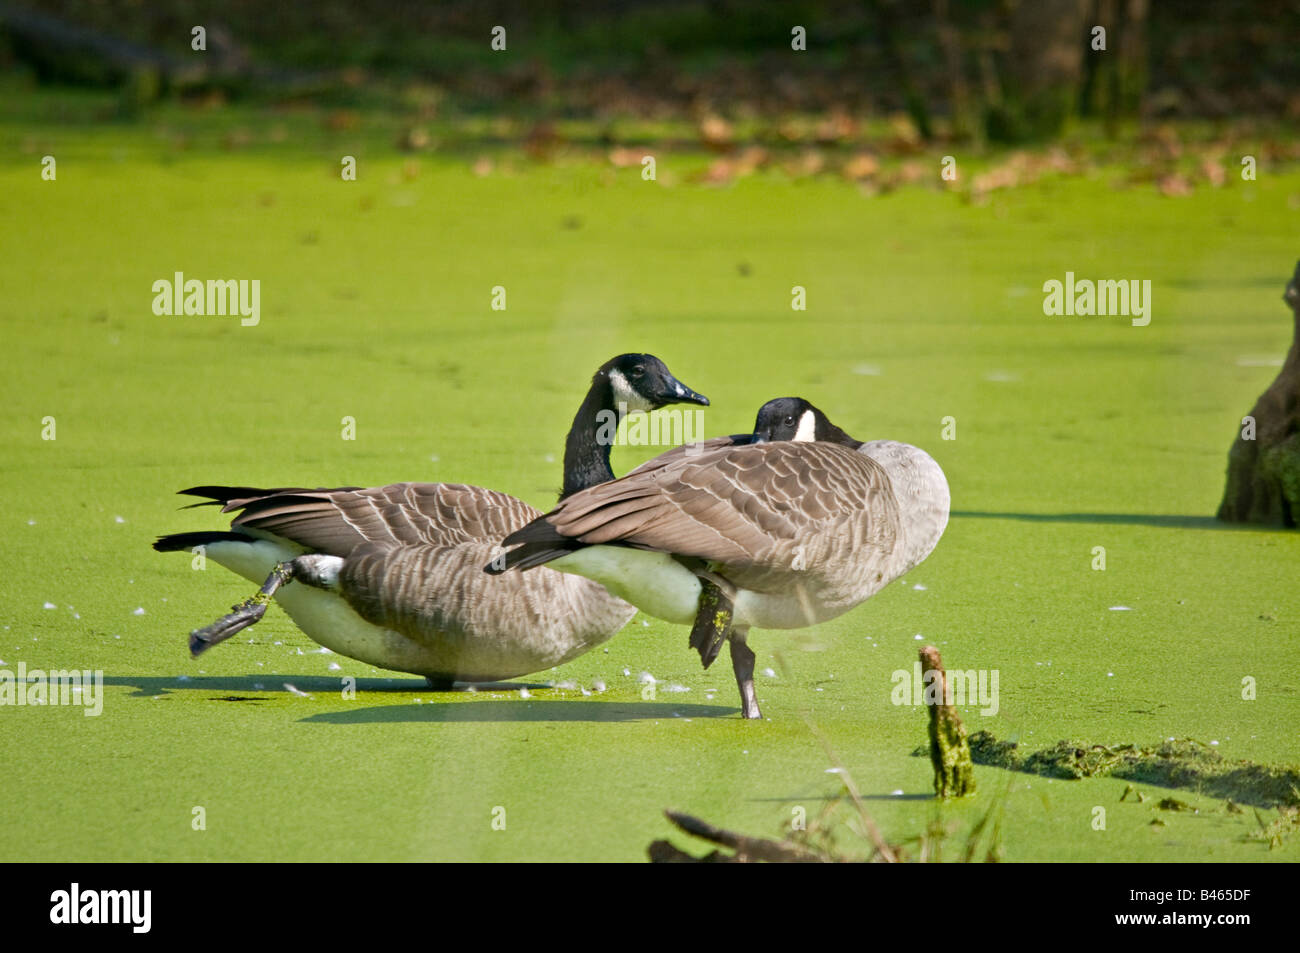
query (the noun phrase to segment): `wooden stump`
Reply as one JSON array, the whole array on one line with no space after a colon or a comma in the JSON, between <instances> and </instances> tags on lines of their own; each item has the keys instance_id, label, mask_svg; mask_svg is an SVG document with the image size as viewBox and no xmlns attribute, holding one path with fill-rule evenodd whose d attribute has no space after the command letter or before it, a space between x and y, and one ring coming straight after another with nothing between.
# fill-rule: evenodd
<instances>
[{"instance_id":1,"label":"wooden stump","mask_svg":"<svg viewBox=\"0 0 1300 953\"><path fill-rule=\"evenodd\" d=\"M929 715L930 756L934 770L936 795L942 798L959 797L974 793L975 783L970 749L965 729L953 705L948 703L949 696L947 678L938 649L933 646L924 646L919 652L922 669L922 682L926 687L926 703ZM937 698L931 702L931 691L937 693Z\"/></svg>"},{"instance_id":2,"label":"wooden stump","mask_svg":"<svg viewBox=\"0 0 1300 953\"><path fill-rule=\"evenodd\" d=\"M1287 285L1283 300L1293 309L1296 326L1290 351L1276 379L1258 399L1247 420L1240 424L1237 438L1230 449L1225 492L1216 517L1224 521L1287 527L1295 527L1300 520L1300 266L1298 262L1295 274Z\"/></svg>"}]
</instances>

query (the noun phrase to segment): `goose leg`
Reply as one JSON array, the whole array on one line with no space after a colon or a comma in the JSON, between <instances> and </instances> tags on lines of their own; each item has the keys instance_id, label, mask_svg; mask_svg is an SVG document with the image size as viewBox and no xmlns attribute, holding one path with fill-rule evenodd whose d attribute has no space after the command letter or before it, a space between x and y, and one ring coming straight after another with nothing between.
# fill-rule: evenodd
<instances>
[{"instance_id":1,"label":"goose leg","mask_svg":"<svg viewBox=\"0 0 1300 953\"><path fill-rule=\"evenodd\" d=\"M281 586L295 578L295 560L278 563L271 572L262 586L255 595L232 607L232 612L203 628L192 631L189 637L189 645L192 656L197 657L213 645L220 643L260 620L275 593Z\"/></svg>"},{"instance_id":2,"label":"goose leg","mask_svg":"<svg viewBox=\"0 0 1300 953\"><path fill-rule=\"evenodd\" d=\"M732 629L729 637L730 649L734 672L742 701L742 717L748 719L758 719L762 717L757 701L753 677L756 655L746 643L748 628L737 627Z\"/></svg>"},{"instance_id":3,"label":"goose leg","mask_svg":"<svg viewBox=\"0 0 1300 953\"><path fill-rule=\"evenodd\" d=\"M735 588L713 573L697 572L701 587L696 618L690 634L689 645L698 651L705 669L709 667L716 658L731 631L734 604Z\"/></svg>"},{"instance_id":4,"label":"goose leg","mask_svg":"<svg viewBox=\"0 0 1300 953\"><path fill-rule=\"evenodd\" d=\"M322 554L308 553L277 564L254 596L232 607L233 611L210 625L192 632L189 641L192 656L197 657L208 648L229 638L260 620L278 589L289 582L296 580L315 588L337 591L339 587L339 577L343 564L343 558Z\"/></svg>"},{"instance_id":5,"label":"goose leg","mask_svg":"<svg viewBox=\"0 0 1300 953\"><path fill-rule=\"evenodd\" d=\"M425 679L429 689L436 692L449 692L454 690L455 678L448 676L442 676L426 675Z\"/></svg>"}]
</instances>

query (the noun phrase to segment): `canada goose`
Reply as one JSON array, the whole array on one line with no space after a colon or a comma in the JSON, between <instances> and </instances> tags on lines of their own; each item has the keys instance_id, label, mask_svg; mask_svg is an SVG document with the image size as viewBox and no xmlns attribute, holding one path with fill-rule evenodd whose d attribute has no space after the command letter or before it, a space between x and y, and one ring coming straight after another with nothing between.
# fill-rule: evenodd
<instances>
[{"instance_id":1,"label":"canada goose","mask_svg":"<svg viewBox=\"0 0 1300 953\"><path fill-rule=\"evenodd\" d=\"M857 605L921 562L934 549L948 521L949 490L940 466L921 449L893 441L859 442L831 423L821 411L802 398L780 398L762 406L749 444L727 442L693 454L682 448L665 453L622 478L575 494L505 539L503 545L515 547L488 572L545 565L591 578L647 613L674 623L693 624L691 642L707 668L728 639L745 718L761 717L753 685L754 652L746 645L748 628L800 628L833 618Z\"/></svg>"},{"instance_id":2,"label":"canada goose","mask_svg":"<svg viewBox=\"0 0 1300 953\"><path fill-rule=\"evenodd\" d=\"M560 664L607 640L630 619L636 610L590 580L551 571L509 580L489 579L479 567L500 551L500 540L541 513L513 496L475 486L440 483L402 483L378 488L274 489L205 486L180 491L238 513L229 532L180 533L161 537L153 546L160 551L187 551L202 545L206 557L256 583L265 580L259 592L213 624L190 633L193 656L260 620L273 596L305 634L330 650L380 667L424 675L435 688L449 688L453 681L491 681L532 673ZM708 405L708 399L685 386L652 354L624 354L601 365L574 419L566 441L562 498L614 478L608 461L617 423L627 412L645 412L673 403Z\"/></svg>"}]
</instances>

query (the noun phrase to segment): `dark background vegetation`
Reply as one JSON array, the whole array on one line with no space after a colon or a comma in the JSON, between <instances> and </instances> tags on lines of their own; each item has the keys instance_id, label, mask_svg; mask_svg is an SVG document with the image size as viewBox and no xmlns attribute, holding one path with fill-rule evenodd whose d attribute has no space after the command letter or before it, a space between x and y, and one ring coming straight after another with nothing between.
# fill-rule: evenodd
<instances>
[{"instance_id":1,"label":"dark background vegetation","mask_svg":"<svg viewBox=\"0 0 1300 953\"><path fill-rule=\"evenodd\" d=\"M855 0L713 0L506 3L478 0L425 3L360 0L281 4L252 0L5 0L0 3L0 65L46 82L120 86L138 101L175 94L267 99L306 98L329 105L367 105L378 99L419 113L501 111L556 117L624 115L657 118L719 114L733 120L835 108L851 115L906 112L920 136L1014 142L1053 137L1074 117L1098 117L1113 126L1124 119L1263 117L1300 119L1300 0L1034 0ZM489 32L497 23L507 28L508 56L489 50ZM1092 26L1107 27L1107 54L1088 56ZM193 25L208 29L208 52L202 58L188 47ZM807 53L790 50L791 27L807 28Z\"/></svg>"}]
</instances>

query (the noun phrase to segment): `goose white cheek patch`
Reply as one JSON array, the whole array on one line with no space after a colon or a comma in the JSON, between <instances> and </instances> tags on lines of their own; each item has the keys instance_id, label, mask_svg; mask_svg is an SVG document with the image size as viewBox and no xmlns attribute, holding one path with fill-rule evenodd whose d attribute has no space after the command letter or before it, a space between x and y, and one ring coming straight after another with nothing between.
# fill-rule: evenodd
<instances>
[{"instance_id":1,"label":"goose white cheek patch","mask_svg":"<svg viewBox=\"0 0 1300 953\"><path fill-rule=\"evenodd\" d=\"M612 370L609 375L616 404L623 406L627 412L648 412L653 409L652 405L639 393L631 386L621 371Z\"/></svg>"},{"instance_id":2,"label":"goose white cheek patch","mask_svg":"<svg viewBox=\"0 0 1300 953\"><path fill-rule=\"evenodd\" d=\"M815 440L816 421L814 413L810 410L806 410L801 416L799 425L793 440L803 442L810 442Z\"/></svg>"}]
</instances>

